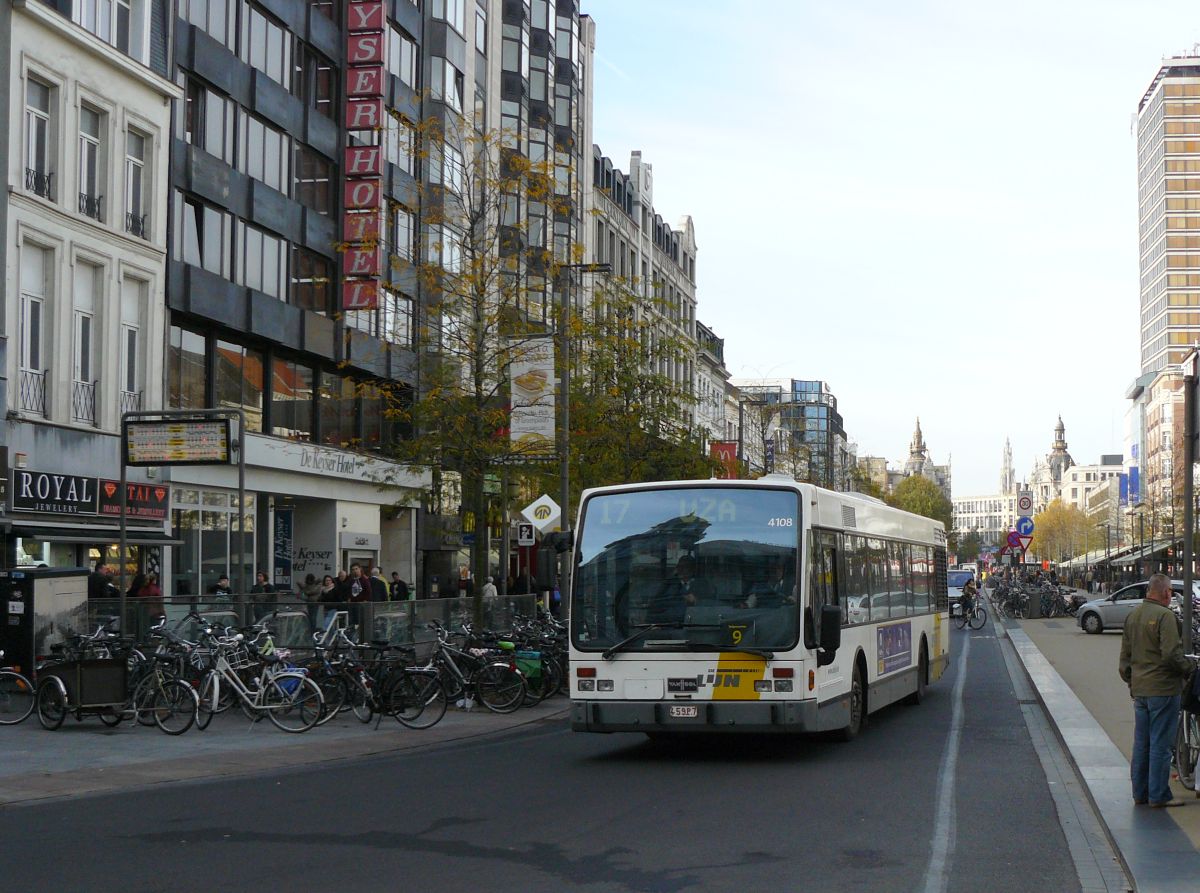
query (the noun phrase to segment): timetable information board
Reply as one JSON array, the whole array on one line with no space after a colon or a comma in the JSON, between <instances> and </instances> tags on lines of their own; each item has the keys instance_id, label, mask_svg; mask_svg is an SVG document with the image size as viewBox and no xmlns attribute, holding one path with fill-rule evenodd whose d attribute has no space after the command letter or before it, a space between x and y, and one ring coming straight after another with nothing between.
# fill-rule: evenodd
<instances>
[{"instance_id":1,"label":"timetable information board","mask_svg":"<svg viewBox=\"0 0 1200 893\"><path fill-rule=\"evenodd\" d=\"M124 423L125 463L131 466L147 466L209 464L230 464L231 458L230 420L226 419L197 419L193 420L151 421L129 420Z\"/></svg>"}]
</instances>

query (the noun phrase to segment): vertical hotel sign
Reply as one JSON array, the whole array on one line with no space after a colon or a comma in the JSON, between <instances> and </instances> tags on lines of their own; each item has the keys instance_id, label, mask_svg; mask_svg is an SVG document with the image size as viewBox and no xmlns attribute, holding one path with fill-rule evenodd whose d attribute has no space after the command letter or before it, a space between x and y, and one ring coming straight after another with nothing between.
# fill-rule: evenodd
<instances>
[{"instance_id":1,"label":"vertical hotel sign","mask_svg":"<svg viewBox=\"0 0 1200 893\"><path fill-rule=\"evenodd\" d=\"M385 49L386 7L381 0L348 3L348 29L345 122L348 137L344 155L343 240L346 244L342 298L342 310L363 310L376 308L382 268L381 235L383 155L382 138L384 119ZM351 145L349 135L356 135L375 145Z\"/></svg>"}]
</instances>

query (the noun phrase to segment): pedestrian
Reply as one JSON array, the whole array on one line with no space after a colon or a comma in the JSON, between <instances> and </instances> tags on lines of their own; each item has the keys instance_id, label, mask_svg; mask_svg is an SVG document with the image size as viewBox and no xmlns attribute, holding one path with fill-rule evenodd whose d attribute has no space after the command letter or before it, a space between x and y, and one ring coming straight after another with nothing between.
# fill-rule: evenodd
<instances>
[{"instance_id":1,"label":"pedestrian","mask_svg":"<svg viewBox=\"0 0 1200 893\"><path fill-rule=\"evenodd\" d=\"M484 585L482 591L483 598L492 598L498 596L498 590L494 582L494 576L488 576L487 581Z\"/></svg>"},{"instance_id":2,"label":"pedestrian","mask_svg":"<svg viewBox=\"0 0 1200 893\"><path fill-rule=\"evenodd\" d=\"M313 629L317 628L318 622L319 602L322 591L322 584L316 580L315 575L308 573L300 589L301 595L305 603L310 623Z\"/></svg>"},{"instance_id":3,"label":"pedestrian","mask_svg":"<svg viewBox=\"0 0 1200 893\"><path fill-rule=\"evenodd\" d=\"M119 594L113 582L113 569L102 561L98 561L93 572L88 575L88 600L101 600L118 598Z\"/></svg>"},{"instance_id":4,"label":"pedestrian","mask_svg":"<svg viewBox=\"0 0 1200 893\"><path fill-rule=\"evenodd\" d=\"M348 593L347 601L351 603L350 608L350 621L358 630L360 636L365 635L367 630L365 623L366 618L363 603L370 600L370 584L364 576L360 565L355 564L351 566L350 574L346 582Z\"/></svg>"},{"instance_id":5,"label":"pedestrian","mask_svg":"<svg viewBox=\"0 0 1200 893\"><path fill-rule=\"evenodd\" d=\"M275 609L271 596L275 593L275 587L269 581L268 575L260 570L256 575L256 582L251 590L252 600L254 604L254 614L256 622L261 619Z\"/></svg>"},{"instance_id":6,"label":"pedestrian","mask_svg":"<svg viewBox=\"0 0 1200 893\"><path fill-rule=\"evenodd\" d=\"M1146 597L1127 618L1124 625L1119 667L1120 676L1129 686L1135 709L1135 729L1131 771L1134 804L1155 807L1174 807L1184 805L1184 801L1174 798L1170 788L1171 758L1175 740L1183 678L1192 670L1184 655L1178 622L1169 607L1171 592L1170 582L1163 573L1150 576Z\"/></svg>"},{"instance_id":7,"label":"pedestrian","mask_svg":"<svg viewBox=\"0 0 1200 893\"><path fill-rule=\"evenodd\" d=\"M322 631L328 624L329 618L335 614L337 610L338 595L336 587L336 582L333 576L326 574L323 578L320 588L318 599L324 613L320 621Z\"/></svg>"},{"instance_id":8,"label":"pedestrian","mask_svg":"<svg viewBox=\"0 0 1200 893\"><path fill-rule=\"evenodd\" d=\"M382 575L382 570L378 567L373 567L369 581L370 587L370 600L376 602L384 602L388 601L389 588Z\"/></svg>"},{"instance_id":9,"label":"pedestrian","mask_svg":"<svg viewBox=\"0 0 1200 893\"><path fill-rule=\"evenodd\" d=\"M155 573L151 573L145 576L143 584L137 592L137 597L142 600L143 608L148 618L155 619L165 615L163 594L158 582L160 577Z\"/></svg>"},{"instance_id":10,"label":"pedestrian","mask_svg":"<svg viewBox=\"0 0 1200 893\"><path fill-rule=\"evenodd\" d=\"M209 588L208 593L212 598L212 602L223 603L227 603L232 601L233 597L233 593L228 575L222 574L215 585Z\"/></svg>"},{"instance_id":11,"label":"pedestrian","mask_svg":"<svg viewBox=\"0 0 1200 893\"><path fill-rule=\"evenodd\" d=\"M1086 590L1090 595L1093 591L1094 575L1092 571L1088 570L1086 577Z\"/></svg>"},{"instance_id":12,"label":"pedestrian","mask_svg":"<svg viewBox=\"0 0 1200 893\"><path fill-rule=\"evenodd\" d=\"M392 579L390 586L390 597L392 601L405 601L409 599L409 589L408 585L401 577L399 572L393 571L391 575Z\"/></svg>"},{"instance_id":13,"label":"pedestrian","mask_svg":"<svg viewBox=\"0 0 1200 893\"><path fill-rule=\"evenodd\" d=\"M473 581L470 576L470 572L468 566L459 566L459 577L456 584L457 590L456 595L461 598L471 597L473 595L474 587Z\"/></svg>"}]
</instances>

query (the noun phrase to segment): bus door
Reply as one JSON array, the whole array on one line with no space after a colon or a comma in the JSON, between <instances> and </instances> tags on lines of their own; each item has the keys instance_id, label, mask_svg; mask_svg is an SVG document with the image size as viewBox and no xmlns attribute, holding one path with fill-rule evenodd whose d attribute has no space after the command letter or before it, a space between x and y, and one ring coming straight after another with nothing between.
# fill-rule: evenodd
<instances>
[{"instance_id":1,"label":"bus door","mask_svg":"<svg viewBox=\"0 0 1200 893\"><path fill-rule=\"evenodd\" d=\"M814 530L810 534L809 552L810 570L809 596L804 618L804 635L806 649L815 649L820 640L820 625L823 606L828 605L840 605L838 571L838 535L832 531ZM817 696L821 701L830 697L844 685L844 668L852 664L853 654L848 661L844 656L848 647L843 646L832 663L817 669ZM841 607L844 627L846 616L845 605Z\"/></svg>"}]
</instances>

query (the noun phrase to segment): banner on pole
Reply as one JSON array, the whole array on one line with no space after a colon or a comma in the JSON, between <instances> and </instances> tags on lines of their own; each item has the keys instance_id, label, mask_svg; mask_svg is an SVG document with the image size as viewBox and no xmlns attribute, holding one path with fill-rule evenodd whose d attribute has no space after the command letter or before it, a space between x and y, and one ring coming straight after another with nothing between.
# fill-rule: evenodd
<instances>
[{"instance_id":1,"label":"banner on pole","mask_svg":"<svg viewBox=\"0 0 1200 893\"><path fill-rule=\"evenodd\" d=\"M509 339L511 395L510 442L523 454L551 453L554 448L556 411L554 365L555 356L554 341L551 336Z\"/></svg>"}]
</instances>

